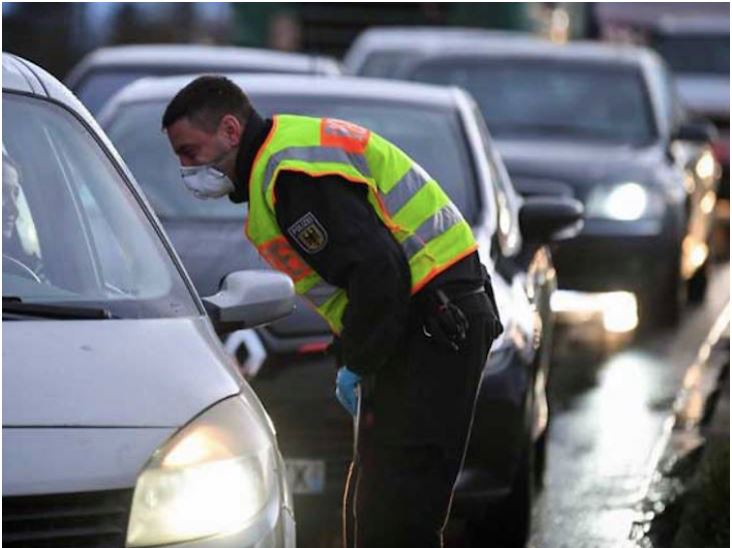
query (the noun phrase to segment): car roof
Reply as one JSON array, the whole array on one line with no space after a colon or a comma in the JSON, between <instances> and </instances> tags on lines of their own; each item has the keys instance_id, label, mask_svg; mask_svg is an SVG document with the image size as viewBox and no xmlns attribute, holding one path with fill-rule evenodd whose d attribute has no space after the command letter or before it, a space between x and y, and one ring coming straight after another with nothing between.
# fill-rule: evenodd
<instances>
[{"instance_id":1,"label":"car roof","mask_svg":"<svg viewBox=\"0 0 732 548\"><path fill-rule=\"evenodd\" d=\"M507 38L523 36L527 36L527 33L516 31L507 31L465 27L445 27L423 26L410 27L398 26L380 27L376 26L365 29L355 40L366 42L371 42L382 44L386 47L393 44L401 44L408 42L417 46L430 46L434 44L434 40L453 40L458 41L485 38Z\"/></svg>"},{"instance_id":2,"label":"car roof","mask_svg":"<svg viewBox=\"0 0 732 548\"><path fill-rule=\"evenodd\" d=\"M449 43L443 45L429 52L429 56L444 57L468 56L473 57L532 58L549 61L553 60L575 62L587 62L605 64L625 63L630 64L641 64L656 56L650 49L626 44L616 44L581 41L560 44L532 37L524 37L514 36L509 39L494 36L472 40L455 46Z\"/></svg>"},{"instance_id":3,"label":"car roof","mask_svg":"<svg viewBox=\"0 0 732 548\"><path fill-rule=\"evenodd\" d=\"M368 51L398 49L415 54L415 65L422 61L444 58L531 58L546 61L584 62L609 65L616 64L651 66L658 63L660 59L650 48L627 44L603 43L589 41L574 41L567 43L556 43L535 35L520 32L482 31L478 29L463 29L454 33L437 29L418 27L413 33L391 29L376 29L364 33L364 47L356 51L355 46L351 56L343 63L351 70L355 68L352 64L363 61L357 57L364 57Z\"/></svg>"},{"instance_id":4,"label":"car roof","mask_svg":"<svg viewBox=\"0 0 732 548\"><path fill-rule=\"evenodd\" d=\"M339 63L334 59L326 56L250 48L186 44L141 44L100 48L89 53L72 69L67 78L68 85L74 86L87 72L99 67L200 67L204 70L208 67L231 67L232 70L248 68L265 70L329 74L336 75L340 73Z\"/></svg>"},{"instance_id":5,"label":"car roof","mask_svg":"<svg viewBox=\"0 0 732 548\"><path fill-rule=\"evenodd\" d=\"M438 107L454 107L458 96L464 93L457 88L407 82L353 77L325 78L313 75L275 74L230 74L226 75L248 93L254 95L261 93L307 97L328 96L400 101ZM171 99L175 94L196 76L148 77L129 84L115 96L101 114L99 119L103 119L123 104L165 100Z\"/></svg>"},{"instance_id":6,"label":"car roof","mask_svg":"<svg viewBox=\"0 0 732 548\"><path fill-rule=\"evenodd\" d=\"M509 40L529 37L527 33L516 31L506 31L461 27L433 27L427 26L407 27L371 27L360 33L354 41L344 57L344 65L353 70L364 61L368 53L375 51L401 50L405 51L422 52L438 51L448 45L453 48L458 48L489 39L502 39Z\"/></svg>"},{"instance_id":7,"label":"car roof","mask_svg":"<svg viewBox=\"0 0 732 548\"><path fill-rule=\"evenodd\" d=\"M13 54L3 52L2 57L3 91L10 91L22 93L60 102L84 118L91 118L87 111L74 95L58 80L42 68L27 60Z\"/></svg>"},{"instance_id":8,"label":"car roof","mask_svg":"<svg viewBox=\"0 0 732 548\"><path fill-rule=\"evenodd\" d=\"M21 59L11 54L3 53L2 58L2 68L3 90L10 90L27 93L45 93L40 80L34 75L31 67Z\"/></svg>"}]
</instances>

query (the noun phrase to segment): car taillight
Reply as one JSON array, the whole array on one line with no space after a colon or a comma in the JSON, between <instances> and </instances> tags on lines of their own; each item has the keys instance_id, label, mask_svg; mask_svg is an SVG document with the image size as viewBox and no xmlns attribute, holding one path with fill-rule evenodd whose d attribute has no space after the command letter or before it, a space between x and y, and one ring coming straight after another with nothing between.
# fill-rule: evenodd
<instances>
[{"instance_id":1,"label":"car taillight","mask_svg":"<svg viewBox=\"0 0 732 548\"><path fill-rule=\"evenodd\" d=\"M711 144L713 154L716 161L723 165L729 164L729 138L716 140Z\"/></svg>"},{"instance_id":2,"label":"car taillight","mask_svg":"<svg viewBox=\"0 0 732 548\"><path fill-rule=\"evenodd\" d=\"M301 345L298 349L298 353L302 354L325 353L328 347L328 342L316 342L314 343L308 343Z\"/></svg>"}]
</instances>

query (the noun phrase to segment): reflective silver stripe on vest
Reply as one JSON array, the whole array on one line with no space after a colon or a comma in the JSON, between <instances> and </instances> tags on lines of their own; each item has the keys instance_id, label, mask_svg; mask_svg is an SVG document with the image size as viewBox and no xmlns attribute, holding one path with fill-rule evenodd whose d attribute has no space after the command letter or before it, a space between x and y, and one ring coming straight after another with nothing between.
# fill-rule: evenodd
<instances>
[{"instance_id":1,"label":"reflective silver stripe on vest","mask_svg":"<svg viewBox=\"0 0 732 548\"><path fill-rule=\"evenodd\" d=\"M384 197L384 202L389 213L392 217L415 195L427 184L428 180L419 170L412 166L407 172L390 190Z\"/></svg>"},{"instance_id":2,"label":"reflective silver stripe on vest","mask_svg":"<svg viewBox=\"0 0 732 548\"><path fill-rule=\"evenodd\" d=\"M303 295L318 308L322 306L340 290L340 288L331 285L321 280L314 286L310 289L306 291Z\"/></svg>"},{"instance_id":3,"label":"reflective silver stripe on vest","mask_svg":"<svg viewBox=\"0 0 732 548\"><path fill-rule=\"evenodd\" d=\"M335 135L345 137L352 137L352 132L347 128L341 126L335 125L325 124L324 129L325 127L325 132L331 135Z\"/></svg>"},{"instance_id":4,"label":"reflective silver stripe on vest","mask_svg":"<svg viewBox=\"0 0 732 548\"><path fill-rule=\"evenodd\" d=\"M329 162L347 164L351 164L363 175L370 178L371 174L364 154L353 153L349 153L339 148L331 147L313 146L311 147L290 147L282 150L272 155L268 161L266 166L264 175L263 192L266 194L269 185L276 168L284 160L300 160L310 162Z\"/></svg>"},{"instance_id":5,"label":"reflective silver stripe on vest","mask_svg":"<svg viewBox=\"0 0 732 548\"><path fill-rule=\"evenodd\" d=\"M406 255L408 260L409 260L421 250L425 244L425 243L421 241L415 236L411 236L404 240L401 244L404 249Z\"/></svg>"},{"instance_id":6,"label":"reflective silver stripe on vest","mask_svg":"<svg viewBox=\"0 0 732 548\"><path fill-rule=\"evenodd\" d=\"M422 223L417 229L414 234L401 243L409 260L432 240L445 232L450 228L463 220L462 215L454 204L450 203L439 210L432 216Z\"/></svg>"}]
</instances>

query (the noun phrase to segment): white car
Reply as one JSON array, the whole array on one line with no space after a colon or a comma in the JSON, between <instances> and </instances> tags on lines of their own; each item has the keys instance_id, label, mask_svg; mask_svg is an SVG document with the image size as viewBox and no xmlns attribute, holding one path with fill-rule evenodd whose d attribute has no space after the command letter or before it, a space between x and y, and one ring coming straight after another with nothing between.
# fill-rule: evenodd
<instances>
[{"instance_id":1,"label":"white car","mask_svg":"<svg viewBox=\"0 0 732 548\"><path fill-rule=\"evenodd\" d=\"M127 168L88 112L70 92L45 71L20 58L3 54L3 128L2 136L3 231L3 403L3 525L3 546L72 546L137 547L175 544L192 548L265 547L291 548L296 544L293 505L272 423L259 401L220 344L216 333L260 324L287 314L293 307L293 287L288 277L272 272L230 272L218 293L201 301Z\"/></svg>"}]
</instances>

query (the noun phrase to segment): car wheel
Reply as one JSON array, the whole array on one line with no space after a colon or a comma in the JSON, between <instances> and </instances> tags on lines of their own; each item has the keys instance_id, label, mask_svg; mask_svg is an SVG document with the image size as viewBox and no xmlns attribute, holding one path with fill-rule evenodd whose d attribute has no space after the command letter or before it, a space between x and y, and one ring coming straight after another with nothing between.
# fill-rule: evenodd
<instances>
[{"instance_id":1,"label":"car wheel","mask_svg":"<svg viewBox=\"0 0 732 548\"><path fill-rule=\"evenodd\" d=\"M546 409L537 409L536 406L541 404L537 403L537 397L532 398L534 406L534 414L539 413L546 413L546 422L539 436L533 445L532 466L532 474L533 486L537 492L542 490L544 486L544 480L546 468L548 438L551 425L551 406L548 400L549 380L547 380L542 390L543 394L542 400ZM552 370L547 367L547 374L550 376Z\"/></svg>"},{"instance_id":2,"label":"car wheel","mask_svg":"<svg viewBox=\"0 0 732 548\"><path fill-rule=\"evenodd\" d=\"M503 505L499 518L501 526L497 534L498 545L508 548L521 548L525 546L529 537L531 525L531 514L533 497L534 475L534 446L530 443L524 451L516 471L510 495Z\"/></svg>"},{"instance_id":3,"label":"car wheel","mask_svg":"<svg viewBox=\"0 0 732 548\"><path fill-rule=\"evenodd\" d=\"M708 261L701 266L687 282L687 293L688 301L693 304L701 304L704 300L706 295L708 283Z\"/></svg>"},{"instance_id":4,"label":"car wheel","mask_svg":"<svg viewBox=\"0 0 732 548\"><path fill-rule=\"evenodd\" d=\"M487 513L481 522L468 522L467 527L467 545L472 548L480 548L488 546L499 548L524 548L528 540L531 526L531 515L533 496L534 473L533 468L533 444L529 444L528 449L524 450L516 471L510 494Z\"/></svg>"},{"instance_id":5,"label":"car wheel","mask_svg":"<svg viewBox=\"0 0 732 548\"><path fill-rule=\"evenodd\" d=\"M548 424L547 427L535 443L534 456L534 486L537 491L541 491L544 487L544 484L546 468L548 435Z\"/></svg>"}]
</instances>

